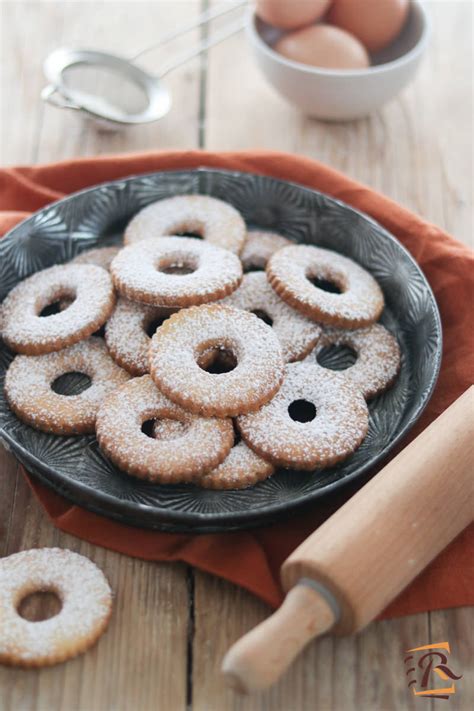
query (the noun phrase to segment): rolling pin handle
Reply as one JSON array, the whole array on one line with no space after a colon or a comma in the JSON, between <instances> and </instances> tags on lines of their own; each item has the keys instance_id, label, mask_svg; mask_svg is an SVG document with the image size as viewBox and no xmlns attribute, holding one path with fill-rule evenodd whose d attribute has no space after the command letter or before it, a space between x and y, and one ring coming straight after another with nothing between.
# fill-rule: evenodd
<instances>
[{"instance_id":1,"label":"rolling pin handle","mask_svg":"<svg viewBox=\"0 0 474 711\"><path fill-rule=\"evenodd\" d=\"M289 591L280 608L271 616L235 643L223 659L222 670L228 686L241 693L248 693L269 687L287 668L308 642L332 628L337 618L337 605L329 592L311 580L302 580Z\"/></svg>"}]
</instances>

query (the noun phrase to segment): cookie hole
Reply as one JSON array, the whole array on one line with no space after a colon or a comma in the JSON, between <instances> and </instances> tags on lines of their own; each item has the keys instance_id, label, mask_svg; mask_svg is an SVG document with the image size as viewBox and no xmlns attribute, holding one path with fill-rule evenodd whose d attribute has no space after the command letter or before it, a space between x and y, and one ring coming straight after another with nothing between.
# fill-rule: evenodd
<instances>
[{"instance_id":1,"label":"cookie hole","mask_svg":"<svg viewBox=\"0 0 474 711\"><path fill-rule=\"evenodd\" d=\"M292 402L288 408L288 413L292 420L303 423L309 422L315 419L317 412L314 404L304 399L300 399Z\"/></svg>"},{"instance_id":2,"label":"cookie hole","mask_svg":"<svg viewBox=\"0 0 474 711\"><path fill-rule=\"evenodd\" d=\"M172 275L187 275L192 273L196 271L196 269L190 266L178 264L170 264L159 269L160 272L165 274Z\"/></svg>"},{"instance_id":3,"label":"cookie hole","mask_svg":"<svg viewBox=\"0 0 474 711\"><path fill-rule=\"evenodd\" d=\"M65 299L58 299L52 303L47 305L42 309L38 315L41 317L46 317L54 315L59 313L63 311L70 306L70 304L73 302Z\"/></svg>"},{"instance_id":4,"label":"cookie hole","mask_svg":"<svg viewBox=\"0 0 474 711\"><path fill-rule=\"evenodd\" d=\"M180 231L174 234L172 236L183 237L198 239L204 239L203 235L196 231Z\"/></svg>"},{"instance_id":5,"label":"cookie hole","mask_svg":"<svg viewBox=\"0 0 474 711\"><path fill-rule=\"evenodd\" d=\"M266 312L262 310L256 309L251 312L268 325L271 326L273 325L273 319Z\"/></svg>"},{"instance_id":6,"label":"cookie hole","mask_svg":"<svg viewBox=\"0 0 474 711\"><path fill-rule=\"evenodd\" d=\"M237 360L233 352L227 349L216 347L205 352L198 360L198 364L201 369L211 374L224 374L233 371L237 365Z\"/></svg>"},{"instance_id":7,"label":"cookie hole","mask_svg":"<svg viewBox=\"0 0 474 711\"><path fill-rule=\"evenodd\" d=\"M105 337L105 324L103 324L99 329L92 334L94 337L103 338Z\"/></svg>"},{"instance_id":8,"label":"cookie hole","mask_svg":"<svg viewBox=\"0 0 474 711\"><path fill-rule=\"evenodd\" d=\"M241 434L237 426L236 421L237 420L232 420L234 435L234 441L232 447L236 447L241 441L242 439Z\"/></svg>"},{"instance_id":9,"label":"cookie hole","mask_svg":"<svg viewBox=\"0 0 474 711\"><path fill-rule=\"evenodd\" d=\"M307 277L308 281L314 286L319 289L330 293L339 294L343 293L342 290L335 282L317 277L313 277L309 276L311 277Z\"/></svg>"},{"instance_id":10,"label":"cookie hole","mask_svg":"<svg viewBox=\"0 0 474 711\"><path fill-rule=\"evenodd\" d=\"M61 375L52 382L51 389L57 394L65 396L76 396L88 389L92 384L92 380L88 375L78 372L69 372Z\"/></svg>"},{"instance_id":11,"label":"cookie hole","mask_svg":"<svg viewBox=\"0 0 474 711\"><path fill-rule=\"evenodd\" d=\"M178 276L191 274L197 270L198 266L198 260L193 256L185 253L183 254L175 253L175 254L162 258L158 263L156 269L161 273L172 275L178 275Z\"/></svg>"},{"instance_id":12,"label":"cookie hole","mask_svg":"<svg viewBox=\"0 0 474 711\"><path fill-rule=\"evenodd\" d=\"M322 367L336 371L342 371L347 369L354 365L358 356L356 351L348 345L341 344L341 345L332 344L321 349L317 355L316 360Z\"/></svg>"},{"instance_id":13,"label":"cookie hole","mask_svg":"<svg viewBox=\"0 0 474 711\"><path fill-rule=\"evenodd\" d=\"M254 264L249 264L244 270L245 273L256 272L260 272L265 271L265 266L261 266Z\"/></svg>"},{"instance_id":14,"label":"cookie hole","mask_svg":"<svg viewBox=\"0 0 474 711\"><path fill-rule=\"evenodd\" d=\"M148 336L152 338L155 333L158 329L170 316L161 316L155 319L154 319L146 326L145 331Z\"/></svg>"},{"instance_id":15,"label":"cookie hole","mask_svg":"<svg viewBox=\"0 0 474 711\"><path fill-rule=\"evenodd\" d=\"M141 426L141 430L143 434L144 434L148 437L153 438L155 437L154 432L154 427L156 420L154 419L150 419L145 421L144 421Z\"/></svg>"},{"instance_id":16,"label":"cookie hole","mask_svg":"<svg viewBox=\"0 0 474 711\"><path fill-rule=\"evenodd\" d=\"M21 599L17 607L18 614L23 618L31 622L37 622L49 619L57 615L62 610L62 603L59 597L55 591L49 590L47 591L37 591L29 594Z\"/></svg>"}]
</instances>

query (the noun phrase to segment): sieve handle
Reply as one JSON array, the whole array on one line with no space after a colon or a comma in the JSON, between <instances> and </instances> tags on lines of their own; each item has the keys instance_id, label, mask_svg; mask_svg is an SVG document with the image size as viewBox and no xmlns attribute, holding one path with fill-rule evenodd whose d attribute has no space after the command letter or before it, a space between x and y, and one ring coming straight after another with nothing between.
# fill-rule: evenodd
<instances>
[{"instance_id":1,"label":"sieve handle","mask_svg":"<svg viewBox=\"0 0 474 711\"><path fill-rule=\"evenodd\" d=\"M65 97L60 91L58 87L50 84L43 88L41 95L42 100L56 107L66 109L81 110L81 107Z\"/></svg>"},{"instance_id":2,"label":"sieve handle","mask_svg":"<svg viewBox=\"0 0 474 711\"><path fill-rule=\"evenodd\" d=\"M234 23L228 26L221 32L213 34L210 38L193 48L189 51L179 56L168 65L163 68L158 75L160 79L172 71L194 58L239 32L244 29L245 22L241 19Z\"/></svg>"},{"instance_id":3,"label":"sieve handle","mask_svg":"<svg viewBox=\"0 0 474 711\"><path fill-rule=\"evenodd\" d=\"M242 7L247 4L247 0L245 0L227 7L214 9L210 9L204 12L198 17L187 24L180 27L163 36L156 42L141 50L130 57L131 62L136 60L136 59L149 52L162 46L194 29L198 28L224 15Z\"/></svg>"}]
</instances>

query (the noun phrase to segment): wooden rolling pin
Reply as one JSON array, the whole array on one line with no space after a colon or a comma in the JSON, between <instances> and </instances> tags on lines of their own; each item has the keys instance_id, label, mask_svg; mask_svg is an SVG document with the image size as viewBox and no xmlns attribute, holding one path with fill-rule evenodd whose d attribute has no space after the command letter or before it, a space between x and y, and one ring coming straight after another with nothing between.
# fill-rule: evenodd
<instances>
[{"instance_id":1,"label":"wooden rolling pin","mask_svg":"<svg viewBox=\"0 0 474 711\"><path fill-rule=\"evenodd\" d=\"M310 640L329 631L343 635L355 633L376 617L473 519L474 413L474 385L294 551L281 567L281 581L287 597L278 611L239 640L225 656L222 669L229 685L242 693L267 688L277 679Z\"/></svg>"}]
</instances>

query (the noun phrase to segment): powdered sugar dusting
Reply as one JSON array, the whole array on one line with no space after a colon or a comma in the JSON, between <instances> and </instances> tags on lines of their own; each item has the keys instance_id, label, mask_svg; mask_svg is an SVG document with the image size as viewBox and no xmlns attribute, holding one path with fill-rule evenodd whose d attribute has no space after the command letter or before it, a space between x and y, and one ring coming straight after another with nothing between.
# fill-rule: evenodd
<instances>
[{"instance_id":1,"label":"powdered sugar dusting","mask_svg":"<svg viewBox=\"0 0 474 711\"><path fill-rule=\"evenodd\" d=\"M252 486L273 474L275 470L274 466L260 457L247 446L242 440L235 446L231 450L229 454L222 464L210 472L201 477L197 478L195 482L198 486L211 489L239 489Z\"/></svg>"},{"instance_id":2,"label":"powdered sugar dusting","mask_svg":"<svg viewBox=\"0 0 474 711\"><path fill-rule=\"evenodd\" d=\"M381 324L375 324L367 328L351 331L326 327L314 351L305 360L316 363L318 355L322 349L330 345L347 346L353 349L357 355L357 359L355 363L344 371L337 371L356 387L360 389L366 398L370 398L380 393L392 384L398 373L400 366L400 349L396 339Z\"/></svg>"},{"instance_id":3,"label":"powdered sugar dusting","mask_svg":"<svg viewBox=\"0 0 474 711\"><path fill-rule=\"evenodd\" d=\"M129 374L121 368L112 360L102 339L92 338L57 352L38 356L16 356L10 365L5 378L5 394L10 406L18 417L30 425L38 429L59 434L75 434L89 432L94 432L95 419L98 408L106 396L129 379ZM69 396L58 394L52 390L51 385L60 376L72 372L77 372L90 376L91 386L79 394Z\"/></svg>"},{"instance_id":4,"label":"powdered sugar dusting","mask_svg":"<svg viewBox=\"0 0 474 711\"><path fill-rule=\"evenodd\" d=\"M156 305L174 308L213 301L219 299L235 290L242 280L242 269L240 261L237 256L226 250L203 241L190 238L166 237L141 241L124 248L112 262L111 271L117 289L125 296L131 299ZM164 268L189 266L193 271L187 274L172 274L159 271L160 265Z\"/></svg>"},{"instance_id":5,"label":"powdered sugar dusting","mask_svg":"<svg viewBox=\"0 0 474 711\"><path fill-rule=\"evenodd\" d=\"M246 225L239 212L226 202L204 195L183 195L161 200L149 205L138 213L131 221L125 230L125 243L130 244L145 239L189 232L199 234L208 242L237 254L241 251L246 235Z\"/></svg>"},{"instance_id":6,"label":"powdered sugar dusting","mask_svg":"<svg viewBox=\"0 0 474 711\"><path fill-rule=\"evenodd\" d=\"M282 347L284 360L289 362L303 358L317 342L321 332L320 326L314 322L286 304L271 287L264 272L253 272L245 274L241 285L235 292L225 299L221 303L252 312L261 311L268 315L273 322L272 327L279 339Z\"/></svg>"},{"instance_id":7,"label":"powdered sugar dusting","mask_svg":"<svg viewBox=\"0 0 474 711\"><path fill-rule=\"evenodd\" d=\"M296 308L318 321L347 328L353 328L370 324L380 316L384 303L382 291L373 277L354 261L335 252L308 245L293 245L280 250L272 256L267 266L268 277L272 286L283 299ZM315 286L310 282L311 277L336 283L343 293L331 293Z\"/></svg>"},{"instance_id":8,"label":"powdered sugar dusting","mask_svg":"<svg viewBox=\"0 0 474 711\"><path fill-rule=\"evenodd\" d=\"M66 264L51 267L36 273L18 284L8 295L3 303L3 336L6 343L14 350L31 353L37 353L53 351L86 338L104 323L112 310L114 303L113 285L109 274L103 269L94 265ZM63 299L73 299L72 303L66 308L58 313L45 317L39 315L46 306Z\"/></svg>"},{"instance_id":9,"label":"powdered sugar dusting","mask_svg":"<svg viewBox=\"0 0 474 711\"><path fill-rule=\"evenodd\" d=\"M279 387L284 370L281 346L273 330L254 315L228 306L212 304L183 310L170 317L153 337L150 349L150 372L158 387L172 399L192 411L208 415L231 416L256 409L273 396ZM218 375L206 372L197 363L199 356L210 348L220 348L232 352L237 360L237 366L229 372Z\"/></svg>"},{"instance_id":10,"label":"powdered sugar dusting","mask_svg":"<svg viewBox=\"0 0 474 711\"><path fill-rule=\"evenodd\" d=\"M147 374L139 378L134 378L108 398L100 409L97 417L96 430L98 441L107 456L123 470L138 477L168 483L191 480L195 476L213 468L223 460L230 450L233 440L232 420L200 417L190 413L171 401L160 392ZM146 420L162 418L176 420L185 423L182 436L170 441L151 438L142 432L141 427Z\"/></svg>"},{"instance_id":11,"label":"powdered sugar dusting","mask_svg":"<svg viewBox=\"0 0 474 711\"><path fill-rule=\"evenodd\" d=\"M111 613L112 595L110 587L104 575L92 561L71 551L54 548L46 548L25 551L0 559L0 662L25 666L37 666L59 662L76 655L92 645L105 628ZM58 595L63 607L57 615L44 621L32 622L21 617L16 610L19 604L26 595L40 591L52 591Z\"/></svg>"},{"instance_id":12,"label":"powdered sugar dusting","mask_svg":"<svg viewBox=\"0 0 474 711\"><path fill-rule=\"evenodd\" d=\"M116 255L117 255L121 248L120 246L111 246L109 247L101 247L85 251L74 258L70 263L79 264L91 264L102 267L104 269L109 270L112 261Z\"/></svg>"},{"instance_id":13,"label":"powdered sugar dusting","mask_svg":"<svg viewBox=\"0 0 474 711\"><path fill-rule=\"evenodd\" d=\"M159 319L165 319L176 311L162 307L156 307L129 301L123 298L119 298L115 309L105 328L105 339L112 356L120 365L133 375L143 375L149 371L148 362L148 352L151 340L146 330L150 324Z\"/></svg>"},{"instance_id":14,"label":"powdered sugar dusting","mask_svg":"<svg viewBox=\"0 0 474 711\"><path fill-rule=\"evenodd\" d=\"M279 391L274 398L257 412L239 417L237 422L245 441L258 453L278 465L299 469L311 469L332 465L350 455L360 444L366 435L368 427L368 410L361 393L348 384L342 376L312 363L300 362L287 365L285 379ZM310 422L297 422L291 418L288 409L291 404L303 399L316 407L316 417Z\"/></svg>"},{"instance_id":15,"label":"powdered sugar dusting","mask_svg":"<svg viewBox=\"0 0 474 711\"><path fill-rule=\"evenodd\" d=\"M244 271L255 269L265 269L267 263L270 258L275 252L284 247L293 243L278 233L255 230L249 230L247 234L247 238L241 253L241 259Z\"/></svg>"},{"instance_id":16,"label":"powdered sugar dusting","mask_svg":"<svg viewBox=\"0 0 474 711\"><path fill-rule=\"evenodd\" d=\"M223 462L211 471L195 478L193 483L204 488L223 490L224 489L239 489L249 487L272 475L275 470L274 466L260 457L254 452L241 440L234 445ZM182 435L183 424L177 421L169 420L157 420L153 427L153 436L159 439L176 439Z\"/></svg>"}]
</instances>

